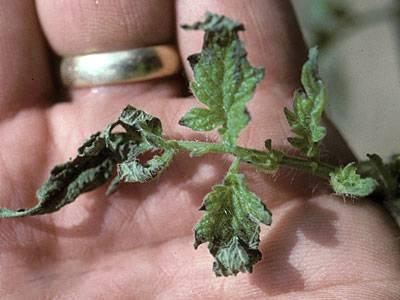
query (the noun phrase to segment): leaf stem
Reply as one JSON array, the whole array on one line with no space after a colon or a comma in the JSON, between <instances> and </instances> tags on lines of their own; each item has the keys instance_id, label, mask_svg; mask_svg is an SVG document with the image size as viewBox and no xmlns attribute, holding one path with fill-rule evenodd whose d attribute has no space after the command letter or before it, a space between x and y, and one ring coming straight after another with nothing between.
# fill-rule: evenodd
<instances>
[{"instance_id":1,"label":"leaf stem","mask_svg":"<svg viewBox=\"0 0 400 300\"><path fill-rule=\"evenodd\" d=\"M293 169L302 170L325 179L329 180L331 172L335 171L335 167L325 163L301 157L292 156L280 151L275 150L269 151L262 151L250 148L238 147L227 147L223 144L182 140L167 140L167 145L177 150L191 152L193 156L200 156L209 153L216 153L229 154L239 159L243 162L254 166L264 171L272 171L276 169L280 166L286 166Z\"/></svg>"},{"instance_id":2,"label":"leaf stem","mask_svg":"<svg viewBox=\"0 0 400 300\"><path fill-rule=\"evenodd\" d=\"M322 178L330 180L329 179L330 177L330 173L335 171L335 167L325 163L318 161L314 161L306 160L302 158L286 155L282 157L282 159L281 164L286 166L305 171L312 173L312 174Z\"/></svg>"},{"instance_id":3,"label":"leaf stem","mask_svg":"<svg viewBox=\"0 0 400 300\"><path fill-rule=\"evenodd\" d=\"M196 152L200 150L198 149L205 149L205 153L201 153L201 155L208 153L229 153L226 148L223 144L194 141L182 140L168 140L167 145L171 146L175 149L177 150L181 150L191 152Z\"/></svg>"}]
</instances>

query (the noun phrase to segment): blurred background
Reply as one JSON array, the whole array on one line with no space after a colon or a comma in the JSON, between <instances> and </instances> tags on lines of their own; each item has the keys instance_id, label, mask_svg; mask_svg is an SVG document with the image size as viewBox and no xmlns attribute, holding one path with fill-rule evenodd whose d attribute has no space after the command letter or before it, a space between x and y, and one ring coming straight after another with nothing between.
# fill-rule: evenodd
<instances>
[{"instance_id":1,"label":"blurred background","mask_svg":"<svg viewBox=\"0 0 400 300\"><path fill-rule=\"evenodd\" d=\"M320 58L321 74L328 87L328 100L327 113L339 129L353 150L360 159L364 159L366 153L378 153L387 158L396 153L400 153L400 0L292 0L294 6L303 30L304 35L309 46L318 45L321 53Z\"/></svg>"}]
</instances>

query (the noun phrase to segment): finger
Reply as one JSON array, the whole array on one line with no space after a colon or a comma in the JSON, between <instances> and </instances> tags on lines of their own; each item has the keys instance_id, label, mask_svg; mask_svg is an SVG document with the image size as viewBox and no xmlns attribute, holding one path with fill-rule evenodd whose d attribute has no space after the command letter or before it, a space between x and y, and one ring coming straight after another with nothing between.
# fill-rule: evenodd
<instances>
[{"instance_id":1,"label":"finger","mask_svg":"<svg viewBox=\"0 0 400 300\"><path fill-rule=\"evenodd\" d=\"M289 1L261 0L257 0L244 2L239 0L227 1L222 1L208 0L199 2L195 5L189 0L177 0L177 20L178 24L183 24L195 22L204 18L204 14L208 11L225 15L231 18L239 21L245 25L246 32L243 36L251 63L257 66L263 66L266 70L266 77L263 84L270 86L270 83L278 83L296 84L298 80L298 72L305 57L305 46L291 6ZM202 36L189 31L178 30L178 43L184 59L190 54L198 52L201 44ZM188 70L188 63L186 67Z\"/></svg>"},{"instance_id":2,"label":"finger","mask_svg":"<svg viewBox=\"0 0 400 300\"><path fill-rule=\"evenodd\" d=\"M73 1L53 0L36 0L39 17L48 41L56 53L63 56L94 52L112 51L149 46L172 42L174 35L174 14L172 1L156 0L139 0L135 1L127 0L98 0L94 1L80 0Z\"/></svg>"},{"instance_id":3,"label":"finger","mask_svg":"<svg viewBox=\"0 0 400 300\"><path fill-rule=\"evenodd\" d=\"M21 108L36 106L44 104L46 97L52 90L52 83L50 75L50 69L47 56L48 52L38 21L33 0L27 0L25 1L0 1L0 112L0 119L10 116Z\"/></svg>"}]
</instances>

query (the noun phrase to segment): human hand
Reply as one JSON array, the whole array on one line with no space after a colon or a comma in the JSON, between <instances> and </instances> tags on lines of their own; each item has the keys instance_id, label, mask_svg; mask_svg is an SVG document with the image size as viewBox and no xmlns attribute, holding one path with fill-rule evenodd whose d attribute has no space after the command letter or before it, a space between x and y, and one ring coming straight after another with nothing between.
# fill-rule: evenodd
<instances>
[{"instance_id":1,"label":"human hand","mask_svg":"<svg viewBox=\"0 0 400 300\"><path fill-rule=\"evenodd\" d=\"M197 251L192 248L192 227L202 214L197 211L203 197L213 184L220 182L229 164L219 156L209 155L203 158L190 159L184 153L175 159L171 166L157 181L146 184L125 185L115 194L106 199L103 189L83 195L73 204L54 214L28 218L0 220L0 295L7 299L262 299L272 296L281 299L319 299L323 298L368 299L396 299L400 294L398 284L400 268L398 231L384 211L367 200L348 201L332 196L308 177L285 171L273 176L245 170L250 189L266 202L273 214L273 226L263 229L261 245L263 260L256 265L252 274L240 274L235 278L216 278L211 270L212 258L203 244ZM154 0L86 1L36 0L37 17L33 1L4 1L0 5L0 36L2 40L0 48L0 134L2 141L0 152L0 203L2 207L16 208L34 205L34 192L45 180L51 167L74 156L77 148L85 138L115 119L123 107L130 104L160 118L169 137L190 138L193 132L177 125L178 120L194 103L192 98L182 97L188 87L179 76L141 83L70 91L70 102L56 102L60 97L51 69L52 56L46 47L46 39L56 54L64 56L96 51L102 52L148 46L176 41L184 61L189 54L199 51L201 34L178 31L175 36L176 24L189 23L201 19L206 10L223 14L243 22L247 29L244 38L252 64L265 67L267 75L249 106L252 121L241 136L241 145L261 148L265 138L271 137L275 145L286 146L285 139L289 134L283 114L283 106L291 106L291 96L298 83L299 69L305 58L304 46L290 7L286 1L204 1L195 4L191 1L172 1ZM340 137L332 134L326 147L342 158L348 154ZM39 21L42 25L45 37L41 35Z\"/></svg>"}]
</instances>

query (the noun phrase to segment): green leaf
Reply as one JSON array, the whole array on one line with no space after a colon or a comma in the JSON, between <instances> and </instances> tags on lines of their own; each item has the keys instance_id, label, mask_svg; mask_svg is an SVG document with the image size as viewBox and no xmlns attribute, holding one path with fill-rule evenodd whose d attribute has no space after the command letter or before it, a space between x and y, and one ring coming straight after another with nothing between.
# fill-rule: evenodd
<instances>
[{"instance_id":1,"label":"green leaf","mask_svg":"<svg viewBox=\"0 0 400 300\"><path fill-rule=\"evenodd\" d=\"M400 226L400 161L400 156L398 155L393 156L390 162L385 164L380 156L376 154L368 154L368 160L357 164L361 174L375 179L379 184L377 193L383 205L392 216L398 225Z\"/></svg>"},{"instance_id":2,"label":"green leaf","mask_svg":"<svg viewBox=\"0 0 400 300\"><path fill-rule=\"evenodd\" d=\"M204 22L198 22L192 25L185 25L186 29L204 30L205 34L202 52L188 57L194 72L194 79L191 83L191 88L197 99L208 107L210 114L206 114L204 110L198 111L189 111L182 119L180 123L195 130L209 130L219 127L219 132L224 143L229 146L233 147L240 132L249 122L249 116L246 110L246 104L251 99L257 84L265 76L262 68L255 68L250 65L246 57L247 53L238 35L238 31L245 29L242 25L223 16L208 13Z\"/></svg>"},{"instance_id":3,"label":"green leaf","mask_svg":"<svg viewBox=\"0 0 400 300\"><path fill-rule=\"evenodd\" d=\"M107 148L111 151L115 158L119 163L126 160L131 160L144 153L153 149L160 147L160 145L153 142L160 142L162 139L162 127L159 119L148 114L129 105L124 108L119 117L118 120L110 124L103 130L102 135L104 137ZM120 125L125 131L113 132Z\"/></svg>"},{"instance_id":4,"label":"green leaf","mask_svg":"<svg viewBox=\"0 0 400 300\"><path fill-rule=\"evenodd\" d=\"M393 164L385 164L380 156L376 154L367 154L368 160L358 164L358 167L363 175L368 176L373 178L380 183L380 186L387 198L395 198L397 193L398 186L397 179L397 174L393 168Z\"/></svg>"},{"instance_id":5,"label":"green leaf","mask_svg":"<svg viewBox=\"0 0 400 300\"><path fill-rule=\"evenodd\" d=\"M36 194L38 202L33 208L19 209L15 211L4 208L0 208L0 217L18 217L42 214L54 212L58 210L62 207L72 202L81 194L93 190L106 182L112 175L114 166L116 162L110 157L110 153L106 148L104 139L100 133L95 134L79 148L77 157L72 160L53 168L48 179L40 188Z\"/></svg>"},{"instance_id":6,"label":"green leaf","mask_svg":"<svg viewBox=\"0 0 400 300\"><path fill-rule=\"evenodd\" d=\"M121 181L128 182L138 182L142 183L147 182L157 177L169 164L173 158L175 153L173 150L167 150L161 155L156 155L145 164L140 163L137 159L125 161L118 165L118 177Z\"/></svg>"},{"instance_id":7,"label":"green leaf","mask_svg":"<svg viewBox=\"0 0 400 300\"><path fill-rule=\"evenodd\" d=\"M214 32L218 33L225 30L230 31L235 31L244 30L243 25L239 22L230 19L222 15L213 14L207 11L205 19L206 20L197 22L191 25L186 24L181 26L183 29L190 30L197 30L201 29L207 32L205 33Z\"/></svg>"},{"instance_id":8,"label":"green leaf","mask_svg":"<svg viewBox=\"0 0 400 300\"><path fill-rule=\"evenodd\" d=\"M135 181L144 182L156 177L167 167L174 154L173 150L163 148L162 129L160 120L142 111L136 109L128 105L122 112L118 120L108 125L104 130L93 135L79 147L76 158L53 168L48 179L38 190L36 194L38 201L34 207L15 210L0 207L0 217L19 217L31 215L36 215L54 212L75 200L80 194L88 192L102 185L112 178L118 165L118 175L114 177L108 189L107 194L113 193L121 181ZM148 151L164 151L160 156L156 155L142 166L138 161L139 156ZM113 132L119 124L125 131Z\"/></svg>"},{"instance_id":9,"label":"green leaf","mask_svg":"<svg viewBox=\"0 0 400 300\"><path fill-rule=\"evenodd\" d=\"M321 125L321 121L327 96L324 84L318 74L318 52L317 48L311 48L309 52L309 57L302 70L301 81L303 86L303 90L296 91L294 97L293 112L285 107L285 114L292 131L296 136L288 139L289 143L296 148L303 154L311 158L319 159L319 142L326 136L326 128Z\"/></svg>"},{"instance_id":10,"label":"green leaf","mask_svg":"<svg viewBox=\"0 0 400 300\"><path fill-rule=\"evenodd\" d=\"M317 98L324 86L322 81L319 76L318 65L318 47L309 48L308 59L303 66L301 77L301 81L305 91L308 97Z\"/></svg>"},{"instance_id":11,"label":"green leaf","mask_svg":"<svg viewBox=\"0 0 400 300\"><path fill-rule=\"evenodd\" d=\"M357 169L353 162L343 167L338 169L334 172L330 172L330 184L337 195L341 195L353 197L364 197L370 195L376 188L378 184L376 180L370 177L363 178L357 173Z\"/></svg>"},{"instance_id":12,"label":"green leaf","mask_svg":"<svg viewBox=\"0 0 400 300\"><path fill-rule=\"evenodd\" d=\"M217 276L224 276L235 275L239 272L252 272L253 265L261 259L261 254L258 249L260 228L259 222L270 226L272 215L258 197L247 189L243 175L238 173L239 160L236 160L232 165L225 178L223 184L219 185L215 185L210 193L206 195L201 209L206 210L205 216L194 226L195 240L194 245L196 249L202 243L208 242L208 248L215 259L213 269Z\"/></svg>"},{"instance_id":13,"label":"green leaf","mask_svg":"<svg viewBox=\"0 0 400 300\"><path fill-rule=\"evenodd\" d=\"M162 128L161 121L157 118L143 111L137 109L130 105L127 105L122 112L116 124L122 125L128 132L136 132L144 134L149 133L160 136L162 135Z\"/></svg>"},{"instance_id":14,"label":"green leaf","mask_svg":"<svg viewBox=\"0 0 400 300\"><path fill-rule=\"evenodd\" d=\"M159 119L133 107L128 105L122 112L117 121L112 123L106 127L102 134L105 138L105 142L112 155L117 162L117 175L113 180L109 186L106 193L108 195L114 192L121 182L147 182L155 178L159 175L167 168L175 153L171 148L163 148L166 144L162 138L162 127ZM163 155L156 155L145 163L140 162L140 156L157 151L163 151ZM113 132L115 128L119 125L123 127L126 132Z\"/></svg>"},{"instance_id":15,"label":"green leaf","mask_svg":"<svg viewBox=\"0 0 400 300\"><path fill-rule=\"evenodd\" d=\"M167 168L175 153L173 149L167 148L163 148L166 144L162 138L162 127L159 119L133 107L128 105L121 114L118 120L107 127L104 134L107 138L109 147L118 156L117 175L111 183L107 191L107 195L113 193L121 182L138 182L142 183L147 182L155 178L159 175ZM144 163L140 162L140 156L153 152L159 151L163 151L163 155L154 155L151 159ZM126 131L126 133L112 133L113 129L120 124Z\"/></svg>"},{"instance_id":16,"label":"green leaf","mask_svg":"<svg viewBox=\"0 0 400 300\"><path fill-rule=\"evenodd\" d=\"M184 117L180 119L179 124L190 128L196 131L209 131L215 128L224 124L224 119L219 115L214 113L208 109L198 108L194 108L186 113Z\"/></svg>"}]
</instances>

